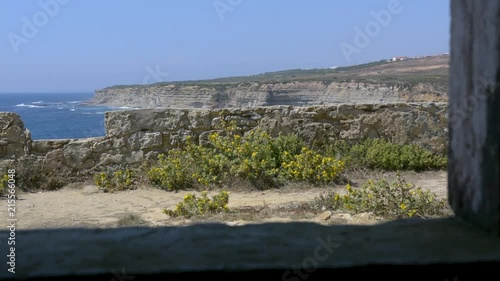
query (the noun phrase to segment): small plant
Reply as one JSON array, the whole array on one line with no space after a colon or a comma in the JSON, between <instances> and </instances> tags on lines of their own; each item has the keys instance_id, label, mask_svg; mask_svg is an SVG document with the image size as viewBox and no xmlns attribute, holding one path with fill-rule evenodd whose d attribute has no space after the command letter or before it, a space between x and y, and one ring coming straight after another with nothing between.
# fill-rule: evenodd
<instances>
[{"instance_id":1,"label":"small plant","mask_svg":"<svg viewBox=\"0 0 500 281\"><path fill-rule=\"evenodd\" d=\"M353 188L349 185L346 186L347 193L343 195L335 194L331 194L320 199L330 208L344 210L355 213L371 212L376 215L390 219L396 219L416 217L427 218L442 215L446 207L444 199L438 199L435 194L407 182L398 175L396 181L391 183L384 179L375 181L370 180L360 188Z\"/></svg>"},{"instance_id":2,"label":"small plant","mask_svg":"<svg viewBox=\"0 0 500 281\"><path fill-rule=\"evenodd\" d=\"M120 191L130 189L133 184L135 180L135 175L132 170L127 168L128 169L119 169L115 171L102 172L94 175L94 182L99 188L105 192L109 192Z\"/></svg>"},{"instance_id":3,"label":"small plant","mask_svg":"<svg viewBox=\"0 0 500 281\"><path fill-rule=\"evenodd\" d=\"M188 218L199 215L203 215L209 213L215 214L216 213L226 212L230 210L227 207L229 200L229 193L225 191L221 191L221 192L211 198L213 199L208 198L208 192L202 192L201 197L196 197L196 195L190 193L185 196L182 202L178 203L175 209L173 210L164 209L163 212L171 217L176 217L183 216Z\"/></svg>"},{"instance_id":4,"label":"small plant","mask_svg":"<svg viewBox=\"0 0 500 281\"><path fill-rule=\"evenodd\" d=\"M144 226L148 224L139 214L128 213L120 217L117 223L118 228L119 227L129 227L140 226Z\"/></svg>"},{"instance_id":5,"label":"small plant","mask_svg":"<svg viewBox=\"0 0 500 281\"><path fill-rule=\"evenodd\" d=\"M7 185L8 185L9 178L8 174L5 174L4 176L0 178L0 196L3 196L7 189Z\"/></svg>"},{"instance_id":6,"label":"small plant","mask_svg":"<svg viewBox=\"0 0 500 281\"><path fill-rule=\"evenodd\" d=\"M45 166L43 170L40 164L30 159L23 160L16 160L10 168L15 169L16 173L15 179L16 183L16 189L28 192L47 191L54 191L63 188L68 181L68 179L58 172L56 167Z\"/></svg>"}]
</instances>

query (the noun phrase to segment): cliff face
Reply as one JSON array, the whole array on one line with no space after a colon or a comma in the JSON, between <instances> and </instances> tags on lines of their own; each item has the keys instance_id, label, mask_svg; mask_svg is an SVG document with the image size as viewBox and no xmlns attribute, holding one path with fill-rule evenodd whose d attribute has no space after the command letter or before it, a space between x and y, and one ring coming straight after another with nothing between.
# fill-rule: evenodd
<instances>
[{"instance_id":1,"label":"cliff face","mask_svg":"<svg viewBox=\"0 0 500 281\"><path fill-rule=\"evenodd\" d=\"M147 108L232 108L283 105L302 106L307 106L342 103L391 102L447 102L447 88L442 85L427 83L385 83L337 82L327 83L319 81L297 82L284 83L254 83L250 82L227 85L181 85L177 84L163 85L154 85L143 87L132 87L110 88L96 91L94 100L90 103L97 105L120 106Z\"/></svg>"}]
</instances>

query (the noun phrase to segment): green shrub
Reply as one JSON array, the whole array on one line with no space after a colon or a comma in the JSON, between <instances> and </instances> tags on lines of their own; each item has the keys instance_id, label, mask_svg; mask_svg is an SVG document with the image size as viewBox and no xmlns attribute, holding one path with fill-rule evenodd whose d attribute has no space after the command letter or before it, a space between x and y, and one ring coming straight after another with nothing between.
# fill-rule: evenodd
<instances>
[{"instance_id":1,"label":"green shrub","mask_svg":"<svg viewBox=\"0 0 500 281\"><path fill-rule=\"evenodd\" d=\"M328 183L334 181L344 169L344 163L331 157L325 157L305 147L303 147L300 154L297 154L292 156L285 151L285 155L289 155L288 161L284 161L282 164L283 169L281 171L282 176L288 180L297 181L306 181L313 184L324 183Z\"/></svg>"},{"instance_id":2,"label":"green shrub","mask_svg":"<svg viewBox=\"0 0 500 281\"><path fill-rule=\"evenodd\" d=\"M99 188L105 192L109 192L120 191L130 189L133 185L136 178L134 173L131 169L127 168L125 169L119 169L115 171L109 170L106 172L102 172L94 175L94 182Z\"/></svg>"},{"instance_id":3,"label":"green shrub","mask_svg":"<svg viewBox=\"0 0 500 281\"><path fill-rule=\"evenodd\" d=\"M328 146L325 150L327 155L331 155L341 159L345 162L347 167L352 168L363 168L389 170L393 171L400 170L413 170L417 171L428 170L442 169L446 168L447 163L447 159L446 155L438 155L417 145L410 144L404 145L395 144L383 139L367 139L357 144L350 145L343 141L338 141Z\"/></svg>"},{"instance_id":4,"label":"green shrub","mask_svg":"<svg viewBox=\"0 0 500 281\"><path fill-rule=\"evenodd\" d=\"M175 190L192 188L194 183L193 178L190 173L190 169L192 169L192 161L184 151L180 150L170 150L167 155L161 154L158 157L158 164L150 169L147 174L150 183L163 189L168 191Z\"/></svg>"},{"instance_id":5,"label":"green shrub","mask_svg":"<svg viewBox=\"0 0 500 281\"><path fill-rule=\"evenodd\" d=\"M175 209L173 210L164 209L163 212L171 217L176 217L183 216L189 218L193 216L202 215L210 213L218 213L225 212L229 211L228 205L229 199L229 193L225 191L221 191L210 199L207 192L202 192L201 197L196 197L196 195L190 193L185 196L182 202L178 203Z\"/></svg>"},{"instance_id":6,"label":"green shrub","mask_svg":"<svg viewBox=\"0 0 500 281\"><path fill-rule=\"evenodd\" d=\"M437 198L435 194L407 182L398 175L397 181L391 183L384 179L375 181L370 180L360 188L353 188L349 185L346 186L347 193L343 195L333 193L320 199L330 208L336 210L343 210L356 213L371 212L376 215L390 219L395 219L415 217L426 218L443 215L446 205L445 200Z\"/></svg>"},{"instance_id":7,"label":"green shrub","mask_svg":"<svg viewBox=\"0 0 500 281\"><path fill-rule=\"evenodd\" d=\"M295 135L280 135L274 138L264 131L256 129L249 132L243 136L234 133L234 129L229 129L224 135L216 132L209 135L208 144L201 146L188 139L185 147L179 150L171 151L166 156L161 154L157 165L149 170L148 176L151 183L167 190L173 190L191 188L196 184L200 184L204 186L214 185L219 186L235 178L247 181L259 188L266 188L280 186L285 180L296 181L307 181L313 183L326 183L335 180L343 168L343 163L330 157L324 157L306 147L303 142Z\"/></svg>"},{"instance_id":8,"label":"green shrub","mask_svg":"<svg viewBox=\"0 0 500 281\"><path fill-rule=\"evenodd\" d=\"M8 184L9 178L8 174L5 174L4 176L0 178L0 196L3 196L4 194L8 189Z\"/></svg>"},{"instance_id":9,"label":"green shrub","mask_svg":"<svg viewBox=\"0 0 500 281\"><path fill-rule=\"evenodd\" d=\"M442 156L438 156L427 150L416 145L396 145L382 139L374 139L366 142L367 147L366 156L367 165L372 168L377 168L391 170L397 170L401 169L408 170L415 170L438 169L446 167L446 157Z\"/></svg>"},{"instance_id":10,"label":"green shrub","mask_svg":"<svg viewBox=\"0 0 500 281\"><path fill-rule=\"evenodd\" d=\"M193 167L191 175L194 181L205 186L212 185L210 184L218 185L222 184L230 174L230 171L232 163L237 156L236 156L234 148L235 144L239 138L239 136L227 137L229 136L221 136L217 133L212 133L209 137L209 147L200 146L189 139L187 144L185 153L193 164ZM232 141L229 139L235 139Z\"/></svg>"},{"instance_id":11,"label":"green shrub","mask_svg":"<svg viewBox=\"0 0 500 281\"><path fill-rule=\"evenodd\" d=\"M278 177L281 164L279 161L280 154L284 154L283 147L279 147L280 137L276 138L272 138L267 132L259 130L254 130L242 137L235 137L234 143L233 152L237 157L233 158L231 169L231 175L250 182L258 187L271 186L277 186L282 185ZM233 144L232 139L230 144Z\"/></svg>"},{"instance_id":12,"label":"green shrub","mask_svg":"<svg viewBox=\"0 0 500 281\"><path fill-rule=\"evenodd\" d=\"M16 189L27 192L52 191L62 188L68 182L72 180L65 176L59 172L58 168L51 165L50 166L44 165L43 170L39 162L33 159L17 159L8 168L15 170L15 181Z\"/></svg>"}]
</instances>

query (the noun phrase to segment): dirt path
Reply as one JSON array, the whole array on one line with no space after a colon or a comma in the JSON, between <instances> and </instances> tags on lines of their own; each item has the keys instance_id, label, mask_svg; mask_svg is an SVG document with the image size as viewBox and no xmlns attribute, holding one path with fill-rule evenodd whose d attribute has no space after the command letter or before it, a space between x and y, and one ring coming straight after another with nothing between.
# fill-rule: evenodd
<instances>
[{"instance_id":1,"label":"dirt path","mask_svg":"<svg viewBox=\"0 0 500 281\"><path fill-rule=\"evenodd\" d=\"M67 187L61 190L51 192L18 194L16 210L19 229L75 227L113 227L120 226L122 221L128 217L131 220L140 218L137 224L146 224L150 226L176 225L189 223L189 221L173 220L161 212L165 208L173 208L189 192L185 191L175 192L167 192L146 187L135 190L115 193L100 193L95 185L81 185L77 188L73 187ZM283 206L295 202L299 203L311 201L320 195L326 193L332 189L320 188L310 188L306 189L290 186L279 190L257 191L230 191L229 208L251 206ZM446 172L428 172L424 173L402 173L404 178L420 186L428 188L441 197L446 197ZM366 179L381 176L381 174L367 173L352 180L357 184L363 183ZM7 218L6 208L0 208L0 217ZM394 173L384 174L390 179L395 177ZM1 202L6 205L6 201L3 197Z\"/></svg>"}]
</instances>

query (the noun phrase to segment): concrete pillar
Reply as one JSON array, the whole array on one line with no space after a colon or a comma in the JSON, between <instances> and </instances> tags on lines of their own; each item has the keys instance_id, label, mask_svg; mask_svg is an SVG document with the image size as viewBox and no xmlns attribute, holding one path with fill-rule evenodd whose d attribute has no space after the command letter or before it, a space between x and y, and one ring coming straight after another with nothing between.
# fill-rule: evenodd
<instances>
[{"instance_id":1,"label":"concrete pillar","mask_svg":"<svg viewBox=\"0 0 500 281\"><path fill-rule=\"evenodd\" d=\"M451 0L451 63L450 67L449 128L450 134L448 175L449 181L448 185L449 201L456 215L500 235L500 96L498 84L500 79L500 1Z\"/></svg>"}]
</instances>

